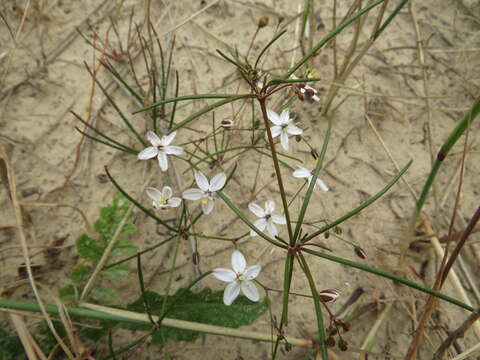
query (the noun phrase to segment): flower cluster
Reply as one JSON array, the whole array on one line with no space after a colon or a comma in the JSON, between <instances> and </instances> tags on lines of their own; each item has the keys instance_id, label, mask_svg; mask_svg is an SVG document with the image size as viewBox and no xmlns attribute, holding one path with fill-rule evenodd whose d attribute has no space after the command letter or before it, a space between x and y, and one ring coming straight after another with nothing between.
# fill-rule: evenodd
<instances>
[{"instance_id":1,"label":"flower cluster","mask_svg":"<svg viewBox=\"0 0 480 360\"><path fill-rule=\"evenodd\" d=\"M146 188L146 192L152 201L152 206L156 209L162 209L175 208L181 206L182 200L200 201L201 210L206 216L214 210L215 203L218 198L217 192L223 189L227 181L227 176L222 172L215 175L209 180L201 171L195 171L194 176L197 187L192 187L183 191L182 198L173 196L173 191L171 187L165 185L161 191L153 187ZM236 250L231 257L232 269L216 268L212 274L218 279L228 283L224 291L223 303L229 307L241 292L252 301L259 301L260 297L258 290L253 280L258 276L262 267L258 265L247 267L245 258L241 252ZM161 138L152 131L147 131L147 138L152 145L138 153L138 159L145 160L157 158L159 166L162 171L168 170L168 156L177 156L183 154L183 147L171 145L176 135L176 131L166 135ZM263 208L255 202L251 202L248 206L249 210L260 219L254 222L253 227L250 231L250 236L255 237L260 232L266 231L273 238L277 237L279 232L276 225L286 225L286 217L275 214L275 200L266 200ZM270 127L271 137L280 139L280 144L285 151L289 151L289 136L300 136L304 131L295 124L288 110L283 110L280 115L271 109L267 109L268 119L274 124ZM296 91L299 96L304 96L311 100L319 101L317 90L305 84L296 85ZM313 178L313 172L304 167L300 166L293 173L294 178L306 178L309 185ZM315 186L324 191L330 191L328 187L321 179L317 178ZM233 120L223 120L221 125L225 130L233 127Z\"/></svg>"}]
</instances>

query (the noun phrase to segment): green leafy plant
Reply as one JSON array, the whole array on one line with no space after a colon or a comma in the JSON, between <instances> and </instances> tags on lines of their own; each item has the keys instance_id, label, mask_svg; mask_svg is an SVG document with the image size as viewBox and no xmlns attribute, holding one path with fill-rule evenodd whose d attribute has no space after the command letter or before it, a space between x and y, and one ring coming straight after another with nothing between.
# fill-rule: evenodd
<instances>
[{"instance_id":1,"label":"green leafy plant","mask_svg":"<svg viewBox=\"0 0 480 360\"><path fill-rule=\"evenodd\" d=\"M80 256L86 263L78 266L72 269L69 276L72 283L64 287L59 290L59 296L63 301L70 302L75 302L99 261L117 229L126 215L130 203L119 193L115 193L111 204L100 208L100 216L94 224L94 229L98 236L92 237L85 233L80 235L76 242L76 248ZM129 256L137 252L137 248L128 237L137 231L136 225L130 224L124 224L110 254L109 259L113 261L121 257ZM109 288L101 285L95 285L89 295L92 300L101 301L111 303L115 301L116 297L115 293ZM101 270L101 276L103 279L110 280L122 277L131 272L131 267L127 264L120 264Z\"/></svg>"},{"instance_id":2,"label":"green leafy plant","mask_svg":"<svg viewBox=\"0 0 480 360\"><path fill-rule=\"evenodd\" d=\"M232 306L226 307L223 302L223 291L213 292L211 289L205 288L196 293L189 290L180 289L174 294L168 297L152 291L147 291L138 299L125 309L137 312L145 312L145 299L152 315L161 315L162 307L165 306L170 309L166 314L167 317L175 319L227 327L234 328L245 325L249 325L260 316L268 309L268 299L255 303L242 296L238 298ZM164 344L167 339L178 341L194 341L200 334L199 332L172 328L167 328L161 327L152 335L152 341L156 344ZM149 330L150 326L140 325L129 325L127 328Z\"/></svg>"}]
</instances>

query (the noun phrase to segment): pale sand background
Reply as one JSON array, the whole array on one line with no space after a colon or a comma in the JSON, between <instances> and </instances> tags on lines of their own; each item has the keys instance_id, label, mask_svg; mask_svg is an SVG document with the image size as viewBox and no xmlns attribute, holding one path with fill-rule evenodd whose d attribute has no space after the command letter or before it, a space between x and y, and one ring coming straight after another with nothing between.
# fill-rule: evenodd
<instances>
[{"instance_id":1,"label":"pale sand background","mask_svg":"<svg viewBox=\"0 0 480 360\"><path fill-rule=\"evenodd\" d=\"M55 291L68 282L68 271L80 261L73 246L77 236L87 228L78 211L66 207L43 206L39 203L66 204L82 211L90 223L96 220L100 206L110 203L114 187L103 181L105 164L124 187L149 206L149 200L138 192L146 178L153 173L152 186L175 185L172 170L167 177L152 161L147 167L132 157L86 141L73 128L80 125L68 111L72 109L87 119L90 106L98 129L139 148L97 87L92 97L92 81L82 65L99 56L74 30L88 19L104 40L112 16L116 18L124 43L132 7L136 23L143 21L144 1L126 0L121 7L103 6L95 17L90 15L101 1L32 1L15 47L3 23L0 38L0 141L7 146L14 168L25 215L33 263L46 266L47 275L41 281ZM415 159L405 178L418 194L431 167L426 125L430 115L434 153L478 95L479 41L480 21L477 1L467 6L455 0L414 1L413 8L425 50L430 113L426 105L424 82L412 17L405 8L362 60L334 102L333 134L326 160L326 171L321 178L333 189L330 193L315 192L307 220L335 219L378 191L397 172L365 118L366 111L400 167ZM274 33L279 17L284 17L288 32L272 49L265 67L278 74L301 56L295 40L296 15L304 2L280 1L176 1L152 2L152 17L166 49L176 34L174 65L181 78L180 94L239 91L234 70L214 53L217 48L225 50L225 44L235 45L245 55L260 15L269 16L269 25L260 31L251 54L257 54ZM383 279L316 258L309 258L319 289L337 287L343 296L331 309L339 310L354 290L361 286L365 292L354 308L378 301L378 307L359 317L346 337L352 349L358 349L386 303L395 303L378 333L373 359L398 358L405 354L425 296ZM431 249L408 253L409 268L397 269L398 255L415 201L402 181L381 200L342 226L344 237L359 244L369 254L365 263L390 271L401 270L405 276L431 287L438 262ZM269 344L211 336L207 336L193 344L171 343L168 351L176 358L240 359L269 358ZM437 235L446 235L456 192L463 140L453 150L438 177L438 197L441 211L434 216L433 197L426 208ZM18 281L17 266L23 261L17 238L11 228L15 221L2 186L0 247L1 284L6 289ZM264 264L260 280L271 287L281 288L284 254L256 238L240 245L250 264ZM478 204L480 164L478 160L478 124L472 126L460 210L467 222ZM454 330L467 315L447 303L441 303L422 349L422 359L428 359L448 331ZM260 156L251 154L239 157L237 173L225 191L246 211ZM197 231L235 237L247 230L222 203L198 226ZM144 272L149 289L161 291L166 282L173 247L167 246L144 257ZM317 330L311 301L292 297L288 335L308 338ZM312 145L320 150L326 125L318 104L296 103L293 107ZM200 271L229 266L231 245L220 241L199 239ZM267 198L275 199L280 209L280 198L274 184L272 165L263 157L256 187L262 190L255 200L261 204ZM140 249L165 237L141 212L134 210L140 230L133 240ZM174 284L176 289L196 278L190 245L182 243L180 265ZM333 76L333 51L327 46L312 63L324 82L319 85L326 94ZM313 35L317 41L332 28L332 0L314 5L318 29ZM61 258L66 264L58 270L45 263L41 249L59 238L66 238ZM1 10L14 32L19 27L27 1L10 1L0 5ZM123 305L138 297L134 272L127 278L109 285L122 295ZM351 247L332 236L324 242L339 256L355 258ZM109 89L126 113L139 108L122 91ZM291 140L293 154L303 159L308 167L315 165L305 145ZM159 359L159 346L146 345L133 356L143 359ZM464 255L469 270L478 281L478 259L469 247ZM338 54L342 60L353 32L351 27L338 38ZM207 104L199 101L178 109L177 121ZM216 111L216 120L233 116L240 108L240 103ZM211 130L211 117L203 117L191 125L204 134ZM307 281L299 272L291 289L308 294ZM34 300L28 284L15 290L13 298ZM250 328L269 333L269 320L266 314ZM479 341L471 332L458 343L462 351ZM288 191L292 195L301 182L284 172ZM203 134L182 129L177 141L198 138ZM245 143L245 132L233 133L232 145ZM249 111L235 120L237 126L250 125ZM131 118L142 132L146 128L143 114ZM202 284L220 290L223 285L211 277ZM281 296L272 293L274 311L279 314ZM120 331L114 342L118 346L131 337ZM285 358L302 358L303 349L295 348ZM113 82L111 78L103 69L98 76L105 85ZM358 359L357 353L337 353L339 359ZM350 1L339 1L338 13L344 15ZM426 279L415 276L427 259ZM118 40L110 29L111 46L118 49ZM203 170L210 176L220 171L218 167L212 170L203 164ZM479 305L467 283L463 283L474 304ZM458 295L447 282L444 291L453 296ZM117 70L126 69L126 62L114 62ZM177 160L175 166L180 173L186 163ZM221 164L224 170L231 169L232 161ZM183 181L187 187L192 179L189 174ZM92 33L82 24L81 29L87 36ZM460 220L455 230L465 228ZM368 93L366 103L362 88ZM373 24L369 18L366 29Z\"/></svg>"}]
</instances>

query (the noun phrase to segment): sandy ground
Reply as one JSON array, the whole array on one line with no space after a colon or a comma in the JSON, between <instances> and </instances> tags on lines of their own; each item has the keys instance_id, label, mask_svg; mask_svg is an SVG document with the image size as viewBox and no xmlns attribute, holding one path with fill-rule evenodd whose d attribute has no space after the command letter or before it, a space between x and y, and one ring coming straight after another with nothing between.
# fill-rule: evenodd
<instances>
[{"instance_id":1,"label":"sandy ground","mask_svg":"<svg viewBox=\"0 0 480 360\"><path fill-rule=\"evenodd\" d=\"M0 9L16 37L16 47L3 22L0 34L0 142L6 146L14 168L33 264L43 265L47 275L39 280L54 291L68 283L68 271L80 261L73 242L88 227L81 214L91 223L97 218L99 207L110 202L115 188L105 180L104 168L107 164L115 178L148 207L150 201L139 191L146 180L151 186L173 185L177 194L193 181L189 173L180 180L181 190L175 174L181 174L186 164L176 160L168 173L161 173L156 164L140 162L133 157L85 140L73 128L80 125L69 111L94 120L97 128L131 145L140 148L86 72L83 62L90 64L101 55L74 31L77 27L92 40L92 27L104 40L108 33L110 58L118 71L129 68L121 55L118 39L110 28L110 17L116 19L124 49L131 11L137 24L144 20L144 2L132 0L104 5L99 1L16 1L0 4ZM401 181L382 200L342 225L343 237L361 246L368 253L367 264L398 273L431 287L439 261L430 247L407 253L406 265L399 269L399 252L405 245L405 232L415 203L408 186L418 195L431 166L430 146L435 153L478 94L479 42L480 21L477 2L432 0L413 2L413 17L405 8L357 66L334 101L329 115L334 123L323 179L332 189L327 193L315 192L307 221L333 220L361 203L384 186L397 170L372 128L372 124L401 168L411 159L415 160L405 177L409 185ZM244 91L233 68L214 53L216 48L226 50L225 44L236 46L241 54L246 54L260 16L269 16L269 25L260 30L250 53L256 55L272 36L281 17L288 32L270 52L263 67L278 75L301 56L295 25L304 2L273 0L263 2L241 1L188 1L152 2L151 16L165 49L176 35L173 69L179 71L181 95L210 92L231 93ZM367 334L384 314L370 358L393 359L404 357L426 296L378 277L308 256L319 289L338 288L343 295L331 308L338 312L357 288L365 292L349 309L375 304L352 323L352 329L346 336L352 352L335 352L338 359L355 359ZM203 163L202 168L209 176L238 164L234 179L224 191L245 211L249 201L280 200L271 163L252 151L211 168ZM269 358L270 346L265 343L209 336L192 344L172 343L168 349L173 358L244 359ZM446 235L458 186L463 140L453 149L439 175L436 191L437 207L431 197L426 209L431 226L439 237ZM23 260L6 191L0 188L0 243L1 285L5 289L19 285L17 268ZM231 243L199 238L200 266L192 264L192 251L188 242L182 243L175 289L195 279L197 273L228 264ZM478 158L478 124L474 124L470 132L456 232L462 230L478 205L480 165ZM255 237L239 245L251 264L264 264L261 281L273 288L281 288L284 254ZM428 336L418 358L428 359L447 334L465 319L466 313L442 301L427 329ZM311 145L320 150L328 118L320 115L322 103L296 102L293 107ZM199 224L197 232L234 237L247 229L224 204L217 204L214 213ZM172 257L170 245L145 255L144 272L149 289L163 291ZM311 337L316 328L312 302L301 298L292 298L288 336ZM318 72L323 100L333 80L333 46L326 46L310 65ZM142 212L135 210L135 220L140 229L134 240L140 250L166 237ZM315 31L309 35L317 42L332 28L332 0L315 4ZM98 76L126 114L139 106L117 88L110 75L101 69ZM197 139L211 131L211 117L205 115L177 135L179 143ZM252 115L238 104L215 111L216 120L235 117L235 128L249 127ZM122 294L122 305L137 298L135 274L109 285ZM65 239L61 255L62 265L59 269L46 262L42 250L58 239ZM465 267L478 287L478 249L469 246L463 255ZM357 260L351 246L332 236L322 242L331 247L336 255ZM453 347L450 357L475 345L479 340L471 331ZM293 153L311 167L315 164L305 144L291 141ZM337 47L340 64L353 35L351 27L338 38ZM148 359L159 358L159 347L147 344L136 352L135 358ZM208 104L203 100L178 108L178 121ZM12 298L34 300L28 285L23 282L9 294ZM293 291L308 293L308 282L297 268ZM473 306L479 305L463 271L456 269ZM249 142L245 131L229 132L232 146ZM284 171L287 193L293 196L300 182ZM250 329L270 332L269 318L265 314ZM295 347L291 352L281 352L284 358L301 359L306 350ZM131 116L132 122L145 133L144 115ZM351 1L340 1L338 11L339 20L345 14ZM218 290L223 285L211 277L202 284ZM272 294L273 310L279 315L281 296ZM457 298L459 293L448 281L443 291ZM368 18L361 40L366 40L374 18ZM120 331L115 339L117 345L130 336ZM422 40L423 51L419 57L418 39ZM271 100L271 107L280 102L280 96ZM392 1L388 8L389 13L399 1ZM382 313L388 304L393 305L389 313ZM134 61L141 70L143 58ZM300 207L298 202L293 205L294 212ZM144 72L139 77L147 83Z\"/></svg>"}]
</instances>

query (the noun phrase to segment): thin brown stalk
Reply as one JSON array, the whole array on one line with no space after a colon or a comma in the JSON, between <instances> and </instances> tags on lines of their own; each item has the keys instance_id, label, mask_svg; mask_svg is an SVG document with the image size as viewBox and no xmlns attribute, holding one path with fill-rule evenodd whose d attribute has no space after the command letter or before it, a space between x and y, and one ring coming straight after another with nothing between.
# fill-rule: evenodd
<instances>
[{"instance_id":1,"label":"thin brown stalk","mask_svg":"<svg viewBox=\"0 0 480 360\"><path fill-rule=\"evenodd\" d=\"M478 308L473 312L472 312L462 324L456 329L452 332L450 334L439 347L433 356L431 360L439 360L444 358L445 353L452 344L458 339L464 336L465 332L480 318L480 308Z\"/></svg>"},{"instance_id":2,"label":"thin brown stalk","mask_svg":"<svg viewBox=\"0 0 480 360\"><path fill-rule=\"evenodd\" d=\"M66 346L57 332L44 306L43 300L40 296L33 274L29 250L26 236L24 230L22 212L17 195L17 189L14 171L12 167L4 145L0 145L0 165L8 191L10 201L14 211L17 224L17 228L28 278L30 284L43 316L51 332L64 351L66 355L69 359L74 359L74 356L67 346Z\"/></svg>"}]
</instances>

